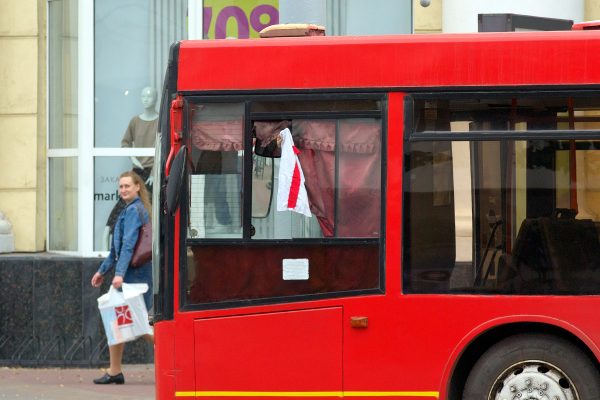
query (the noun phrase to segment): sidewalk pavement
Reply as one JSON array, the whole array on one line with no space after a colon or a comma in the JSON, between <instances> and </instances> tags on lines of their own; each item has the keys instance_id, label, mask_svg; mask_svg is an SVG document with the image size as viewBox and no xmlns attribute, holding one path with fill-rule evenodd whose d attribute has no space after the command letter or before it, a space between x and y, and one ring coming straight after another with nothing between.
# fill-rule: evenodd
<instances>
[{"instance_id":1,"label":"sidewalk pavement","mask_svg":"<svg viewBox=\"0 0 600 400\"><path fill-rule=\"evenodd\" d=\"M0 367L0 400L10 399L31 400L155 400L155 394L154 365L123 365L123 371L126 381L124 385L95 385L92 380L103 375L105 371L99 368L83 369L68 368L62 369L40 369Z\"/></svg>"}]
</instances>

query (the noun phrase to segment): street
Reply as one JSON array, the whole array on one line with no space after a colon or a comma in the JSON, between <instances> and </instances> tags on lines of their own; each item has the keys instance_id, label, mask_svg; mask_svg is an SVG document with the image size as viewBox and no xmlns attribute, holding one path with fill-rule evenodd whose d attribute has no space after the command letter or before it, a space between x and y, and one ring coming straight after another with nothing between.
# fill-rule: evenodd
<instances>
[{"instance_id":1,"label":"street","mask_svg":"<svg viewBox=\"0 0 600 400\"><path fill-rule=\"evenodd\" d=\"M8 399L45 400L108 400L112 399L129 400L154 400L155 396L154 377L154 365L124 365L123 370L126 382L124 385L94 385L92 379L102 376L104 371L98 368L86 369L36 369L0 367L0 400Z\"/></svg>"}]
</instances>

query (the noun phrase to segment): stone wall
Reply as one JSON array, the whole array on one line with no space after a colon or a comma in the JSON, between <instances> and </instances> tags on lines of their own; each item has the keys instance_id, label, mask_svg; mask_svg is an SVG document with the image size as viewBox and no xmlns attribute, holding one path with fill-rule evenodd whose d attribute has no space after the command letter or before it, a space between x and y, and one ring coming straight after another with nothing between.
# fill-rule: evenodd
<instances>
[{"instance_id":1,"label":"stone wall","mask_svg":"<svg viewBox=\"0 0 600 400\"><path fill-rule=\"evenodd\" d=\"M0 99L0 172L0 208L13 224L14 244L15 250L30 252L43 250L46 230L46 34L46 8L48 2L37 0L1 0L0 6L0 85L2 92Z\"/></svg>"},{"instance_id":2,"label":"stone wall","mask_svg":"<svg viewBox=\"0 0 600 400\"><path fill-rule=\"evenodd\" d=\"M91 288L90 281L101 261L100 259L62 256L45 253L30 255L0 255L0 365L43 366L85 366L94 367L108 365L108 350L96 300L100 295L108 290L111 279L107 278L101 288ZM153 363L153 347L140 339L126 345L124 363Z\"/></svg>"}]
</instances>

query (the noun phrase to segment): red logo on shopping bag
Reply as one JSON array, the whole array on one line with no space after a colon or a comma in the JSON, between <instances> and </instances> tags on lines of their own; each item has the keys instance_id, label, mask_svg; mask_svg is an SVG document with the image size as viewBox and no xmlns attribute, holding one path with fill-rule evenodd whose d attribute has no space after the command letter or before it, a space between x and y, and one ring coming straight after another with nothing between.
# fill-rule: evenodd
<instances>
[{"instance_id":1,"label":"red logo on shopping bag","mask_svg":"<svg viewBox=\"0 0 600 400\"><path fill-rule=\"evenodd\" d=\"M119 326L128 325L133 323L131 312L128 305L125 305L121 306L114 307L116 315L117 319L117 325Z\"/></svg>"}]
</instances>

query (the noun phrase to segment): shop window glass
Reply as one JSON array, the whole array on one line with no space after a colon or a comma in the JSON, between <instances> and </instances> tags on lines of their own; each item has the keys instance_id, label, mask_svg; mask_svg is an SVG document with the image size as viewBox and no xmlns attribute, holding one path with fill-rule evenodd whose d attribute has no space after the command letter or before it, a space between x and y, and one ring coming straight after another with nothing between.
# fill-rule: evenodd
<instances>
[{"instance_id":1,"label":"shop window glass","mask_svg":"<svg viewBox=\"0 0 600 400\"><path fill-rule=\"evenodd\" d=\"M78 114L77 104L78 38L78 2L74 0L59 0L48 2L48 144L50 149L72 149L78 146L77 118ZM77 157L50 157L48 165L48 222L49 228L48 249L55 251L78 251L77 211L78 207Z\"/></svg>"},{"instance_id":2,"label":"shop window glass","mask_svg":"<svg viewBox=\"0 0 600 400\"><path fill-rule=\"evenodd\" d=\"M154 165L154 149L158 127L158 106L170 46L173 42L187 38L186 23L187 1L141 0L104 0L94 2L94 45L95 49L94 68L94 116L94 147L99 148L132 148L129 157L97 157L94 161L94 251L107 251L107 226L110 231L110 217L115 211L115 204L118 200L117 183L119 175L126 170L134 170L146 181L148 189L152 190L152 172Z\"/></svg>"},{"instance_id":3,"label":"shop window glass","mask_svg":"<svg viewBox=\"0 0 600 400\"><path fill-rule=\"evenodd\" d=\"M133 136L125 137L130 122L138 117L148 122L156 118L157 104L156 93L160 93L170 45L173 41L186 39L186 19L187 1L135 0L102 0L94 3L95 58L95 147L153 147L154 135L142 136L137 130ZM141 128L142 123L136 120L138 129L156 130L156 126ZM148 99L144 88L149 88L155 98Z\"/></svg>"},{"instance_id":4,"label":"shop window glass","mask_svg":"<svg viewBox=\"0 0 600 400\"><path fill-rule=\"evenodd\" d=\"M49 105L48 109L49 115L49 148L77 148L77 137L77 88L78 55L77 51L78 41L78 2L74 0L61 0L48 2L48 65Z\"/></svg>"},{"instance_id":5,"label":"shop window glass","mask_svg":"<svg viewBox=\"0 0 600 400\"><path fill-rule=\"evenodd\" d=\"M121 173L129 170L130 157L95 157L94 167L96 172L94 184L94 249L97 251L108 251L110 248L110 239L117 218L120 212L124 209L125 204L120 198L118 190L118 183ZM149 176L144 176L146 182L146 187L150 195L153 187L149 180ZM101 172L109 170L121 170L116 174L105 174Z\"/></svg>"},{"instance_id":6,"label":"shop window glass","mask_svg":"<svg viewBox=\"0 0 600 400\"><path fill-rule=\"evenodd\" d=\"M49 238L49 249L59 251L76 251L78 246L77 235L78 196L77 175L77 158L72 157L58 158L49 159L49 230L51 234Z\"/></svg>"}]
</instances>

